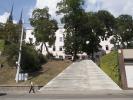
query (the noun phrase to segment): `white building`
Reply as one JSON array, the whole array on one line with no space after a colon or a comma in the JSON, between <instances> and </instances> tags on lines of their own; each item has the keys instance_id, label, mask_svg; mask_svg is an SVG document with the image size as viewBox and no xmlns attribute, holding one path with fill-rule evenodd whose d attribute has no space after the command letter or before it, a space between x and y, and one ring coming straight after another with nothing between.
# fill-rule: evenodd
<instances>
[{"instance_id":1,"label":"white building","mask_svg":"<svg viewBox=\"0 0 133 100\"><path fill-rule=\"evenodd\" d=\"M112 35L111 37L105 40L101 41L100 45L102 46L102 51L103 49L106 53L106 54L110 53L110 52L114 46L114 45L110 43L110 41L113 37Z\"/></svg>"},{"instance_id":2,"label":"white building","mask_svg":"<svg viewBox=\"0 0 133 100\"><path fill-rule=\"evenodd\" d=\"M56 36L55 44L53 46L49 47L47 43L47 45L50 53L52 53L54 57L55 56L57 58L65 58L64 45L64 33L65 29L64 31L63 27L60 26L58 30L57 30L55 34ZM47 54L46 49L47 48L43 47L43 54L46 55Z\"/></svg>"},{"instance_id":3,"label":"white building","mask_svg":"<svg viewBox=\"0 0 133 100\"><path fill-rule=\"evenodd\" d=\"M50 47L46 42L46 44L50 53L52 53L54 57L55 56L57 58L65 58L64 45L64 34L65 28L64 30L63 26L59 26L59 28L56 32L55 34L56 38L55 43L54 45ZM34 35L32 35L33 30L27 30L26 33L26 39L25 40L28 44L30 42L30 38L32 38L32 42L35 43L36 39L35 39ZM45 46L43 46L43 51L42 51L45 56L47 53ZM39 46L36 46L36 49L39 49L40 48L40 44Z\"/></svg>"},{"instance_id":4,"label":"white building","mask_svg":"<svg viewBox=\"0 0 133 100\"><path fill-rule=\"evenodd\" d=\"M32 35L33 30L31 28L30 30L26 30L26 37L25 41L28 43L31 41L29 39L31 38L33 43L35 43L36 39L35 39L34 35Z\"/></svg>"},{"instance_id":5,"label":"white building","mask_svg":"<svg viewBox=\"0 0 133 100\"><path fill-rule=\"evenodd\" d=\"M65 29L64 30L63 26L59 26L59 28L55 34L56 36L55 44L52 46L51 47L47 44L46 44L50 53L51 53L57 58L65 58L64 42L64 37L65 31L64 33ZM102 41L101 41L100 45L103 47L100 49L102 52L97 52L95 55L97 59L97 56L99 56L103 54L103 51L107 54L107 53L111 53L110 52L113 47L113 44L110 43L111 38L112 39L112 35L109 39ZM33 44L35 41L35 37L31 34L32 32L32 30L27 30L26 38L26 42L29 42L29 38L33 38ZM46 55L47 53L45 46L43 46L43 54ZM35 47L38 49L40 48L40 45Z\"/></svg>"}]
</instances>

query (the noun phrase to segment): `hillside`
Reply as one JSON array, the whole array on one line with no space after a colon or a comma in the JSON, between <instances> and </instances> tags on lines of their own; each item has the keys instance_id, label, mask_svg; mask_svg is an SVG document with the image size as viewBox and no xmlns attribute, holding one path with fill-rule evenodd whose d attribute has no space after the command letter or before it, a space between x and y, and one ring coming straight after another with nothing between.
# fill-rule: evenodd
<instances>
[{"instance_id":1,"label":"hillside","mask_svg":"<svg viewBox=\"0 0 133 100\"><path fill-rule=\"evenodd\" d=\"M3 51L4 43L4 41L2 40L0 40L0 51Z\"/></svg>"},{"instance_id":2,"label":"hillside","mask_svg":"<svg viewBox=\"0 0 133 100\"><path fill-rule=\"evenodd\" d=\"M19 84L16 84L15 80L16 68L14 68L4 65L4 67L2 68L0 68L0 85L30 85L30 81L33 81L35 85L42 85L40 86L44 85L56 76L66 68L73 62L69 61L49 61L48 63L42 66L42 70L41 70L38 72L30 73L29 78L29 80L25 82L19 82Z\"/></svg>"},{"instance_id":3,"label":"hillside","mask_svg":"<svg viewBox=\"0 0 133 100\"><path fill-rule=\"evenodd\" d=\"M112 51L112 52L102 57L100 61L100 66L103 71L111 77L114 82L115 82L120 86L121 83L120 80L119 66L118 59L118 53L116 51Z\"/></svg>"}]
</instances>

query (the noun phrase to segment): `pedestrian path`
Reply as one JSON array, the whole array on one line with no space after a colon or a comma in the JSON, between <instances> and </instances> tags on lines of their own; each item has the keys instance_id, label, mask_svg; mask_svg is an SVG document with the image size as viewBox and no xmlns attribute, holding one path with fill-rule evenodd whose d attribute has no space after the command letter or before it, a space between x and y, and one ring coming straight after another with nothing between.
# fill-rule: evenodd
<instances>
[{"instance_id":1,"label":"pedestrian path","mask_svg":"<svg viewBox=\"0 0 133 100\"><path fill-rule=\"evenodd\" d=\"M121 90L117 84L111 80L112 79L108 77L94 62L90 60L83 60L85 61L76 62L71 65L56 77L52 80L46 85L42 88L41 87L40 92L44 93L50 91L80 91L101 90Z\"/></svg>"}]
</instances>

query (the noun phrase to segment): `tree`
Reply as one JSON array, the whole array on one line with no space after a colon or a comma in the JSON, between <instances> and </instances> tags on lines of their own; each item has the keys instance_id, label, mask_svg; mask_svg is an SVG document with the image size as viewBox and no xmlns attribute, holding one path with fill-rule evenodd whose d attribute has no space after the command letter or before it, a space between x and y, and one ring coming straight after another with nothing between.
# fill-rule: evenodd
<instances>
[{"instance_id":1,"label":"tree","mask_svg":"<svg viewBox=\"0 0 133 100\"><path fill-rule=\"evenodd\" d=\"M76 60L77 56L77 54L80 50L81 45L80 47L82 37L81 36L81 31L82 27L80 26L82 22L82 17L83 19L84 13L85 13L83 8L82 7L84 3L84 0L64 0L60 1L57 5L57 6L59 9L60 10L56 12L59 14L63 14L64 15L62 19L62 23L66 24L64 26L64 27L66 31L65 44L65 50L67 54L68 54L68 53L73 55L74 59L72 60Z\"/></svg>"},{"instance_id":2,"label":"tree","mask_svg":"<svg viewBox=\"0 0 133 100\"><path fill-rule=\"evenodd\" d=\"M6 23L5 22L4 29L4 37L3 37L5 41L5 45L13 43L18 43L19 41L20 36L21 32L22 31L18 31L19 27L18 29L19 24L14 24L13 21L13 6L12 4L12 8L9 16Z\"/></svg>"},{"instance_id":3,"label":"tree","mask_svg":"<svg viewBox=\"0 0 133 100\"><path fill-rule=\"evenodd\" d=\"M18 44L13 43L4 45L5 47L5 48L3 52L3 57L4 55L7 59L8 64L11 66L15 66L16 64L16 62L18 58L18 56L19 44Z\"/></svg>"},{"instance_id":4,"label":"tree","mask_svg":"<svg viewBox=\"0 0 133 100\"><path fill-rule=\"evenodd\" d=\"M54 44L56 38L55 36L55 32L56 32L58 28L56 20L55 20L51 18L49 12L48 14L49 9L48 8L45 8L41 9L35 9L32 14L32 18L30 18L30 22L33 27L34 27L34 31L33 34L34 34L36 38L36 42L42 42L41 47L41 52L42 54L43 43L45 47L48 54L50 54L47 46L46 44L47 42L50 46Z\"/></svg>"},{"instance_id":5,"label":"tree","mask_svg":"<svg viewBox=\"0 0 133 100\"><path fill-rule=\"evenodd\" d=\"M123 48L127 48L130 47L131 44L130 44L133 40L133 21L132 16L128 15L120 15L117 19L116 17L117 26L117 30L116 28L117 35L120 37L119 42L121 43L120 46L121 44Z\"/></svg>"},{"instance_id":6,"label":"tree","mask_svg":"<svg viewBox=\"0 0 133 100\"><path fill-rule=\"evenodd\" d=\"M19 43L20 36L21 32L21 26L18 24L8 23L8 21L5 25L5 41L9 42L10 43Z\"/></svg>"},{"instance_id":7,"label":"tree","mask_svg":"<svg viewBox=\"0 0 133 100\"><path fill-rule=\"evenodd\" d=\"M3 37L1 38L5 41L4 44L5 42L4 47L3 55L7 57L7 60L10 66L12 66L16 65L16 63L18 56L19 47L20 33L21 35L20 25L16 24L14 24L10 22L7 21L7 23L5 23Z\"/></svg>"},{"instance_id":8,"label":"tree","mask_svg":"<svg viewBox=\"0 0 133 100\"><path fill-rule=\"evenodd\" d=\"M84 20L83 26L84 24L82 32L84 32L84 34L82 36L83 43L82 46L82 51L87 53L87 54L92 56L92 60L94 60L94 53L99 51L100 47L101 48L100 44L101 40L107 39L108 38L115 33L113 31L115 28L115 19L113 15L107 11L103 10L101 10L97 12L88 12L86 13L87 17L88 18L84 18L85 22ZM89 43L86 43L87 42Z\"/></svg>"},{"instance_id":9,"label":"tree","mask_svg":"<svg viewBox=\"0 0 133 100\"><path fill-rule=\"evenodd\" d=\"M7 18L7 22L2 24L2 31L0 35L1 39L4 41L4 45L3 49L4 47L3 53L2 51L3 56L6 56L7 60L8 63L12 66L14 66L18 56L19 41L21 31L18 31L18 24L14 24L13 21L12 12L11 10L11 15L10 13L8 20Z\"/></svg>"},{"instance_id":10,"label":"tree","mask_svg":"<svg viewBox=\"0 0 133 100\"><path fill-rule=\"evenodd\" d=\"M103 40L108 38L114 34L114 31L116 27L116 23L115 18L111 13L105 10L99 10L96 14L96 15L101 22L104 26L103 25L104 32L102 34L102 38L101 36L102 40Z\"/></svg>"},{"instance_id":11,"label":"tree","mask_svg":"<svg viewBox=\"0 0 133 100\"><path fill-rule=\"evenodd\" d=\"M83 26L84 24L82 32L85 34L82 34L82 40L83 40L82 44L83 42L82 47L82 51L88 53L86 54L91 55L93 61L94 59L94 52L100 51L99 50L100 46L101 48L100 43L100 37L104 37L103 34L104 33L105 33L104 29L102 28L104 28L104 24L100 21L96 14L97 13L89 12L90 13L86 13L87 18L85 19L84 17L85 23L84 21Z\"/></svg>"}]
</instances>

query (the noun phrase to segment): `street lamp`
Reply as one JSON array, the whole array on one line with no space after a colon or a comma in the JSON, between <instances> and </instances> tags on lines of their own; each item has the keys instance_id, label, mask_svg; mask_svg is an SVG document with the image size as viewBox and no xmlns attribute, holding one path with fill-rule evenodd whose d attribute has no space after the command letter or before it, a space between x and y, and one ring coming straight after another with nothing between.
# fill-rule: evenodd
<instances>
[{"instance_id":1,"label":"street lamp","mask_svg":"<svg viewBox=\"0 0 133 100\"><path fill-rule=\"evenodd\" d=\"M20 44L19 51L19 55L18 60L16 64L17 64L17 68L16 77L15 78L17 84L19 80L20 67L21 57L22 46L23 38L24 31L23 33L24 29L23 31L23 25L20 27L22 27L21 34Z\"/></svg>"},{"instance_id":2,"label":"street lamp","mask_svg":"<svg viewBox=\"0 0 133 100\"><path fill-rule=\"evenodd\" d=\"M89 43L89 41L86 41L87 46Z\"/></svg>"},{"instance_id":3,"label":"street lamp","mask_svg":"<svg viewBox=\"0 0 133 100\"><path fill-rule=\"evenodd\" d=\"M86 41L86 45L88 45L90 42L91 41ZM88 55L88 60L90 58L88 54L87 57ZM88 52L88 51L87 50L87 52Z\"/></svg>"}]
</instances>

